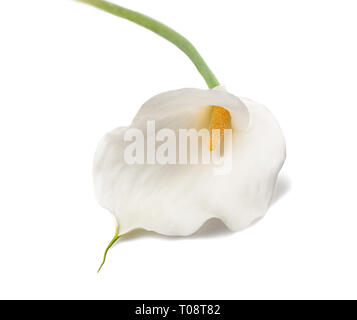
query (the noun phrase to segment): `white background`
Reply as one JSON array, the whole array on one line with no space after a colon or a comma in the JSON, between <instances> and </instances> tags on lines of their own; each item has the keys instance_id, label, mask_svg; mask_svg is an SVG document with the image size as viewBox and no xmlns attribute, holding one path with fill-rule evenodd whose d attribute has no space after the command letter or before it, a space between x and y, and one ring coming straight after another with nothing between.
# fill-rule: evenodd
<instances>
[{"instance_id":1,"label":"white background","mask_svg":"<svg viewBox=\"0 0 357 320\"><path fill-rule=\"evenodd\" d=\"M142 103L157 93L183 87L205 88L205 84L187 58L168 42L131 23L82 4L67 0L18 0L0 2L0 298L152 298L233 298L357 298L357 156L356 152L357 120L357 18L357 1L337 0L268 0L230 1L188 0L172 1L123 0L118 3L157 18L185 35L194 43L222 83L234 94L249 97L264 104L274 113L285 133L288 156L279 179L273 203L265 218L251 228L239 233L232 233L216 222L207 225L195 235L187 238L169 238L140 231L122 240L110 251L107 262L99 276L96 272L105 247L115 232L111 215L97 204L93 193L91 167L96 144L104 133L120 125L128 125Z\"/></svg>"}]
</instances>

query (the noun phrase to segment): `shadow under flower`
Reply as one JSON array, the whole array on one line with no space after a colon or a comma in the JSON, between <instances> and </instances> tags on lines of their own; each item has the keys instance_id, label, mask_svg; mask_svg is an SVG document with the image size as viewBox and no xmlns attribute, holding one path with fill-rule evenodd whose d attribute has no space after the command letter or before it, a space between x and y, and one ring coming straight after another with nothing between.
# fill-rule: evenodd
<instances>
[{"instance_id":1,"label":"shadow under flower","mask_svg":"<svg viewBox=\"0 0 357 320\"><path fill-rule=\"evenodd\" d=\"M232 233L224 224L220 219L212 218L202 225L200 229L199 229L193 234L189 236L167 236L156 233L151 231L147 231L143 229L137 229L132 231L121 238L118 242L123 242L140 239L153 238L169 240L177 240L196 239L200 239L216 237L222 237L231 235Z\"/></svg>"},{"instance_id":2,"label":"shadow under flower","mask_svg":"<svg viewBox=\"0 0 357 320\"><path fill-rule=\"evenodd\" d=\"M291 182L290 178L286 175L283 174L278 177L275 188L271 203L271 206L275 205L278 201L279 201L290 191L291 187Z\"/></svg>"}]
</instances>

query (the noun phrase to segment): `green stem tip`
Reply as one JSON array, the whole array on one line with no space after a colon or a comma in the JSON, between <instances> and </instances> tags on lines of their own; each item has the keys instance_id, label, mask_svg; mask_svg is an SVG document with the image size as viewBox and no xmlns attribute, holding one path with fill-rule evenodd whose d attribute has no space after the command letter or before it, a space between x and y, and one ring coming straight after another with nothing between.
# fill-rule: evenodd
<instances>
[{"instance_id":1,"label":"green stem tip","mask_svg":"<svg viewBox=\"0 0 357 320\"><path fill-rule=\"evenodd\" d=\"M142 14L125 8L103 0L76 0L93 6L116 16L129 20L159 35L172 43L185 53L193 63L206 82L209 88L213 88L219 85L219 83L215 76L201 56L194 46L186 38L167 26L151 18Z\"/></svg>"},{"instance_id":2,"label":"green stem tip","mask_svg":"<svg viewBox=\"0 0 357 320\"><path fill-rule=\"evenodd\" d=\"M112 246L121 236L120 234L119 236L119 227L117 223L115 234L112 240L111 240L104 253L103 260L97 272L98 273L99 273L104 264L106 260L106 258L108 251Z\"/></svg>"}]
</instances>

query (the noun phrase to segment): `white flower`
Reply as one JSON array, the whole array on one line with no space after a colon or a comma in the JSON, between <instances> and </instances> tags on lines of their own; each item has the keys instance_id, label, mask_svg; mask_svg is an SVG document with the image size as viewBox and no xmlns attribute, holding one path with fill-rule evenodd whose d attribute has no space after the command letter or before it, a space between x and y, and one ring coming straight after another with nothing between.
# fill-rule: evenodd
<instances>
[{"instance_id":1,"label":"white flower","mask_svg":"<svg viewBox=\"0 0 357 320\"><path fill-rule=\"evenodd\" d=\"M183 89L162 93L152 98L143 105L129 127L120 127L107 134L99 144L94 161L94 182L96 195L100 204L114 214L119 226L119 233L124 234L136 229L144 229L166 235L190 235L200 228L210 218L218 218L232 231L242 230L264 215L269 207L278 173L285 161L285 143L280 127L271 113L263 106L250 100L237 97L219 88L207 90L195 89ZM174 130L209 127L212 106L219 106L229 111L231 117L232 137L232 168L229 174L223 175L214 174L215 166L204 164L193 165L151 164L127 164L124 160L124 151L128 143L124 141L124 134L130 128L138 128L146 135L146 125L148 120L155 120L156 130L167 128Z\"/></svg>"}]
</instances>

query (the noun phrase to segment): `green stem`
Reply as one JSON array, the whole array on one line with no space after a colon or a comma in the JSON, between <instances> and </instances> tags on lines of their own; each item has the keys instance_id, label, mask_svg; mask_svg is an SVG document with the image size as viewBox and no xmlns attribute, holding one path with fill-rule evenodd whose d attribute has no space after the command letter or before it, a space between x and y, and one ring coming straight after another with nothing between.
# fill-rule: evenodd
<instances>
[{"instance_id":1,"label":"green stem","mask_svg":"<svg viewBox=\"0 0 357 320\"><path fill-rule=\"evenodd\" d=\"M115 234L113 238L107 247L104 254L102 263L101 264L97 272L99 273L106 260L106 258L108 251L111 247L121 236L120 234L119 236L119 227L117 223Z\"/></svg>"},{"instance_id":2,"label":"green stem","mask_svg":"<svg viewBox=\"0 0 357 320\"><path fill-rule=\"evenodd\" d=\"M103 0L76 0L91 5L114 15L131 21L147 29L148 29L166 39L183 51L191 60L205 80L209 88L213 88L219 85L219 83L215 76L194 46L184 37L167 26L149 17L137 12L125 8Z\"/></svg>"}]
</instances>

